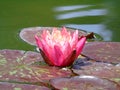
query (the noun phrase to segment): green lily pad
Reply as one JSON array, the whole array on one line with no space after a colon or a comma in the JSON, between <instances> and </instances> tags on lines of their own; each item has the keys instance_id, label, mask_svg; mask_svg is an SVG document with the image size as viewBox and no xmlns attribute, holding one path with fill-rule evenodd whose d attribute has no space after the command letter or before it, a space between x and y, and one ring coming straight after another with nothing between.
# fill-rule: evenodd
<instances>
[{"instance_id":1,"label":"green lily pad","mask_svg":"<svg viewBox=\"0 0 120 90\"><path fill-rule=\"evenodd\" d=\"M92 76L74 76L76 77L66 78L59 78L51 80L50 82L53 87L58 90L119 90L120 88L120 86L117 84L109 80L103 79L98 77Z\"/></svg>"},{"instance_id":2,"label":"green lily pad","mask_svg":"<svg viewBox=\"0 0 120 90\"><path fill-rule=\"evenodd\" d=\"M116 64L120 62L120 42L90 42L92 43L87 43L84 48L82 54L94 60L104 62L112 63Z\"/></svg>"},{"instance_id":3,"label":"green lily pad","mask_svg":"<svg viewBox=\"0 0 120 90\"><path fill-rule=\"evenodd\" d=\"M32 45L36 45L35 39L34 38L35 34L40 33L42 33L42 30L46 30L53 31L51 30L55 27L32 27L28 28L25 28L21 30L20 34L20 38L26 42ZM79 29L79 36L87 36L87 33L83 31L80 31ZM72 32L76 29L72 29L68 28L66 29L69 30ZM63 28L56 27L60 30ZM89 37L90 37L90 36L89 35Z\"/></svg>"},{"instance_id":4,"label":"green lily pad","mask_svg":"<svg viewBox=\"0 0 120 90\"><path fill-rule=\"evenodd\" d=\"M36 52L28 51L12 50L0 50L0 82L5 82L18 83L27 84L25 83L30 84L45 85L47 86L49 82L49 80L54 78L61 77L68 77L73 74L72 73L69 69L65 70L57 67L53 67L49 66L46 64L42 65L44 64L39 64L39 65L35 63L37 63L44 62L40 54Z\"/></svg>"}]
</instances>

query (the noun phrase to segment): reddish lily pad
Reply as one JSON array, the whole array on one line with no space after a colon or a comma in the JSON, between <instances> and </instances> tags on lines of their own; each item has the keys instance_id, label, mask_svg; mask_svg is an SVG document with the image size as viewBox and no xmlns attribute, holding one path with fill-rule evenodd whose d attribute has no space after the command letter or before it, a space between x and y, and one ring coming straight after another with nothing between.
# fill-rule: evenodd
<instances>
[{"instance_id":1,"label":"reddish lily pad","mask_svg":"<svg viewBox=\"0 0 120 90\"><path fill-rule=\"evenodd\" d=\"M50 81L52 86L56 89L59 90L119 90L120 88L120 86L117 84L109 80L104 79L93 76L75 76L77 77L67 78L62 78L54 79Z\"/></svg>"},{"instance_id":2,"label":"reddish lily pad","mask_svg":"<svg viewBox=\"0 0 120 90\"><path fill-rule=\"evenodd\" d=\"M14 69L18 66L26 64L26 65L29 64L30 64L37 61L43 61L42 57L39 53L28 51L27 52L22 50L13 50L3 49L5 50L0 50L0 70L3 71L3 72L0 72L1 73L2 73L3 75L4 70L8 70L9 72L10 69Z\"/></svg>"},{"instance_id":3,"label":"reddish lily pad","mask_svg":"<svg viewBox=\"0 0 120 90\"><path fill-rule=\"evenodd\" d=\"M32 45L36 45L35 39L34 38L35 34L40 33L42 33L42 30L46 30L53 31L51 30L55 27L33 27L29 28L25 28L21 30L20 34L20 38L26 42ZM88 34L86 32L82 31L79 30L79 36L85 36ZM72 29L68 28L66 29L69 30L72 32L76 29ZM63 28L56 27L60 30ZM90 36L89 35L89 37L90 37Z\"/></svg>"},{"instance_id":4,"label":"reddish lily pad","mask_svg":"<svg viewBox=\"0 0 120 90\"><path fill-rule=\"evenodd\" d=\"M120 78L120 66L115 66L111 64L106 63L102 63L98 62L98 63L93 62L92 64L80 67L82 68L78 70L79 69L73 69L73 72L79 75L91 75L100 77L105 78Z\"/></svg>"},{"instance_id":5,"label":"reddish lily pad","mask_svg":"<svg viewBox=\"0 0 120 90\"><path fill-rule=\"evenodd\" d=\"M35 62L39 61L43 61L43 59L40 53L32 52L33 51L28 51L24 54L23 58L24 64L33 64Z\"/></svg>"},{"instance_id":6,"label":"reddish lily pad","mask_svg":"<svg viewBox=\"0 0 120 90\"><path fill-rule=\"evenodd\" d=\"M44 86L40 86L27 84L18 84L12 83L0 82L0 90L52 90Z\"/></svg>"},{"instance_id":7,"label":"reddish lily pad","mask_svg":"<svg viewBox=\"0 0 120 90\"><path fill-rule=\"evenodd\" d=\"M120 42L90 42L92 43L87 43L84 48L82 54L94 60L99 61L112 63L116 63L115 64L120 62Z\"/></svg>"},{"instance_id":8,"label":"reddish lily pad","mask_svg":"<svg viewBox=\"0 0 120 90\"><path fill-rule=\"evenodd\" d=\"M30 83L34 84L36 83L40 85L46 85L50 82L47 82L51 79L57 78L60 77L70 77L71 75L71 71L69 70L65 71L67 70L63 70L56 67L44 66L29 66L31 67L26 66L22 66L23 68L18 69L11 71L8 72L10 73L7 73L1 76L0 79L2 81L6 81L17 82L26 83Z\"/></svg>"},{"instance_id":9,"label":"reddish lily pad","mask_svg":"<svg viewBox=\"0 0 120 90\"><path fill-rule=\"evenodd\" d=\"M13 50L0 50L0 81L6 82L10 82L14 83L16 82L24 84L26 83L35 84L43 85L47 85L49 80L54 78L61 77L68 77L72 74L70 70L68 69L69 70L64 70L57 67L51 67L47 65L39 65L39 66L33 63L36 62L43 62L43 60L39 53L29 51L25 52L27 51Z\"/></svg>"},{"instance_id":10,"label":"reddish lily pad","mask_svg":"<svg viewBox=\"0 0 120 90\"><path fill-rule=\"evenodd\" d=\"M20 82L24 81L20 78L26 75L27 78L29 75L29 73L28 73L31 69L29 68L30 64L32 64L34 62L39 61L43 61L43 60L40 55L39 53L27 51L27 52L20 50L9 50L5 49L7 50L0 50L0 80L3 81L8 81L10 80Z\"/></svg>"},{"instance_id":11,"label":"reddish lily pad","mask_svg":"<svg viewBox=\"0 0 120 90\"><path fill-rule=\"evenodd\" d=\"M92 63L92 64L84 66L81 66L81 69L77 70L79 69L75 70L77 69L72 69L74 73L78 74L79 75L90 75L99 77L108 79L109 80L115 81L116 83L120 84L120 66L116 65L109 64L107 63L93 62Z\"/></svg>"}]
</instances>

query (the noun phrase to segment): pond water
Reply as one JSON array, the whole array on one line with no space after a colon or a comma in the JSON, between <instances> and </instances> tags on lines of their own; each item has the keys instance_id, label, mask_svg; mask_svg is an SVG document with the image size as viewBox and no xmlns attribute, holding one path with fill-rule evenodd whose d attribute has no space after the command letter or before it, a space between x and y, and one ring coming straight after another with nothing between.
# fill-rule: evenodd
<instances>
[{"instance_id":1,"label":"pond water","mask_svg":"<svg viewBox=\"0 0 120 90\"><path fill-rule=\"evenodd\" d=\"M30 50L34 50L34 46L32 46L26 43L19 38L19 33L21 29L29 27L44 26L44 27L49 26L55 27L64 26L72 28L80 29L85 30L89 32L94 32L100 35L104 38L105 41L120 41L120 34L119 36L120 30L120 22L119 18L120 16L120 12L119 8L120 8L119 2L120 2L119 0L95 0L76 0L72 1L62 0L59 1L55 0L46 0L42 1L38 0L2 0L0 3L0 49L13 49Z\"/></svg>"}]
</instances>

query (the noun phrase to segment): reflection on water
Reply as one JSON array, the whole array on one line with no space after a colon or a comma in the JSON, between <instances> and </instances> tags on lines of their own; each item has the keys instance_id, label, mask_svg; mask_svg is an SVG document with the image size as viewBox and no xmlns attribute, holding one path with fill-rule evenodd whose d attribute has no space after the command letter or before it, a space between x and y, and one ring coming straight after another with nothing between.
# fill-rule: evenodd
<instances>
[{"instance_id":1,"label":"reflection on water","mask_svg":"<svg viewBox=\"0 0 120 90\"><path fill-rule=\"evenodd\" d=\"M110 41L112 38L112 31L108 30L106 30L104 25L102 24L83 24L79 25L75 24L66 24L65 26L72 28L80 29L85 30L89 32L93 32L98 34L103 37L104 41Z\"/></svg>"},{"instance_id":2,"label":"reflection on water","mask_svg":"<svg viewBox=\"0 0 120 90\"><path fill-rule=\"evenodd\" d=\"M113 34L112 41L119 41L120 43L120 0L104 0L106 1L106 5L105 3L106 7L105 5L106 9L108 10L108 12L105 19L105 24L108 30L109 29L113 31Z\"/></svg>"},{"instance_id":3,"label":"reflection on water","mask_svg":"<svg viewBox=\"0 0 120 90\"><path fill-rule=\"evenodd\" d=\"M105 15L106 14L106 10L104 9L92 9L94 10L84 11L72 12L63 14L56 16L56 18L61 20L62 19L67 19L79 17L92 16L98 16Z\"/></svg>"},{"instance_id":4,"label":"reflection on water","mask_svg":"<svg viewBox=\"0 0 120 90\"><path fill-rule=\"evenodd\" d=\"M75 18L79 18L91 16L91 17L98 16L106 15L107 14L107 10L105 9L100 9L102 8L98 9L93 9L95 8L86 10L81 10L82 9L87 8L93 6L91 5L75 5L77 6L73 5L75 6L66 6L56 7L54 10L54 11L59 12L64 12L61 14L56 15L56 19L59 20L63 20ZM112 31L108 30L106 30L104 25L100 23L90 24L92 23L84 24L85 23L81 24L76 24L68 23L63 25L65 25L65 26L73 28L85 30L89 32L94 32L102 36L105 41L109 41L112 40ZM71 12L67 12L67 13L63 11L69 11ZM78 9L79 9L80 9L79 12ZM72 11L70 10L75 10L73 11ZM76 10L78 11L74 11Z\"/></svg>"},{"instance_id":5,"label":"reflection on water","mask_svg":"<svg viewBox=\"0 0 120 90\"><path fill-rule=\"evenodd\" d=\"M56 7L55 6L54 11L58 11L56 12L60 11L58 12L63 11L67 11L79 9L84 8L86 8L93 5L73 5L75 6L71 5L73 6L64 6Z\"/></svg>"},{"instance_id":6,"label":"reflection on water","mask_svg":"<svg viewBox=\"0 0 120 90\"><path fill-rule=\"evenodd\" d=\"M120 14L120 9L119 11L120 5L119 6L120 0L81 0L82 1L76 0L73 1L69 0L70 1L62 0L42 0L44 1L38 0L2 0L0 3L0 49L2 49L7 48L12 49L33 50L34 47L22 41L19 37L18 33L19 33L21 29L28 27L33 27L40 26L38 27L44 26L44 27L48 26L55 27L63 26L63 25L74 28L81 29L85 30L89 32L94 32L101 35L107 42L108 40L115 41L120 41L120 34L119 36L120 30L120 18L119 20Z\"/></svg>"},{"instance_id":7,"label":"reflection on water","mask_svg":"<svg viewBox=\"0 0 120 90\"><path fill-rule=\"evenodd\" d=\"M69 19L79 17L92 16L99 16L107 14L106 13L106 9L91 9L86 11L84 10L85 11L78 10L80 11L74 11L67 13L66 12L62 14L57 15L56 18L57 19L61 19L59 20L65 19ZM55 10L56 12L57 10L62 12L63 11L67 11L79 9L86 8L90 6L93 6L91 5L83 5L79 6L81 5L78 5L74 6L70 6L56 7Z\"/></svg>"}]
</instances>

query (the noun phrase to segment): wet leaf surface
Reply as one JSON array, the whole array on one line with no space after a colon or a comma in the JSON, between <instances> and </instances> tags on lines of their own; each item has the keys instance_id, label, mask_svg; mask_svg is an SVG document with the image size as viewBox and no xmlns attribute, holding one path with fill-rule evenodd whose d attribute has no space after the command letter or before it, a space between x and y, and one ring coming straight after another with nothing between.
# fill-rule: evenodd
<instances>
[{"instance_id":1,"label":"wet leaf surface","mask_svg":"<svg viewBox=\"0 0 120 90\"><path fill-rule=\"evenodd\" d=\"M120 66L118 66L106 63L94 62L93 61L90 65L82 66L81 67L78 71L78 69L73 69L73 72L80 75L91 75L100 77L105 78L109 78L107 79L114 78L120 78Z\"/></svg>"},{"instance_id":2,"label":"wet leaf surface","mask_svg":"<svg viewBox=\"0 0 120 90\"><path fill-rule=\"evenodd\" d=\"M50 81L52 85L55 89L62 90L119 90L120 88L120 86L113 82L109 80L104 79L93 76L75 76L77 77L67 78L60 78L54 79Z\"/></svg>"},{"instance_id":3,"label":"wet leaf surface","mask_svg":"<svg viewBox=\"0 0 120 90\"><path fill-rule=\"evenodd\" d=\"M34 38L35 34L43 33L42 32L42 30L46 30L53 31L51 30L55 27L33 27L29 28L25 28L21 30L20 34L20 38L26 42L32 45L36 45L35 39ZM79 30L79 36L85 36L88 34L86 32L82 31ZM72 32L76 29L72 29L68 28L66 29L69 30ZM58 27L57 27L60 31L62 29ZM89 37L90 37L90 36L89 35ZM92 36L91 35L91 37L92 37Z\"/></svg>"},{"instance_id":4,"label":"wet leaf surface","mask_svg":"<svg viewBox=\"0 0 120 90\"><path fill-rule=\"evenodd\" d=\"M87 66L92 64L92 63L88 61L91 59L84 57L85 58L81 57L83 58L78 58L75 60L73 66L72 64L72 69L79 69L77 70L81 69L82 66Z\"/></svg>"},{"instance_id":5,"label":"wet leaf surface","mask_svg":"<svg viewBox=\"0 0 120 90\"><path fill-rule=\"evenodd\" d=\"M0 82L0 90L52 90L44 86L40 86L27 84L20 84L12 83Z\"/></svg>"},{"instance_id":6,"label":"wet leaf surface","mask_svg":"<svg viewBox=\"0 0 120 90\"><path fill-rule=\"evenodd\" d=\"M58 77L68 77L72 74L70 70L68 69L69 70L64 70L57 67L52 67L45 64L43 65L38 64L40 65L35 64L35 62L38 63L36 62L40 63L38 62L43 62L43 60L39 53L28 51L12 50L0 50L0 81L4 82L19 83L26 84L24 83L32 84L45 85L46 87L50 79L52 79Z\"/></svg>"},{"instance_id":7,"label":"wet leaf surface","mask_svg":"<svg viewBox=\"0 0 120 90\"><path fill-rule=\"evenodd\" d=\"M117 61L116 63L116 59L110 62L106 61L91 60L90 58L82 56L79 57L82 58L77 60L79 61L75 61L73 66L76 65L79 65L79 67L73 69L73 67L72 68L72 73L70 69L66 68L62 68L50 66L46 65L44 61L40 54L40 53L29 51L17 50L13 50L3 49L5 50L0 50L0 90L26 90L30 88L34 90L34 89L43 90L49 90L49 88L52 88L51 85L55 88L62 90L119 90L120 80L120 63ZM87 76L88 77L80 78L83 76ZM110 44L111 48L113 44ZM105 47L106 43L105 42L105 45L103 44ZM116 51L117 57L118 55ZM116 47L120 48L117 46L116 46ZM76 77L74 76L77 75ZM115 64L114 62L115 60ZM92 76L92 80L91 78Z\"/></svg>"},{"instance_id":8,"label":"wet leaf surface","mask_svg":"<svg viewBox=\"0 0 120 90\"><path fill-rule=\"evenodd\" d=\"M111 80L117 82L119 85L120 83L120 63L116 64L115 64L104 62L92 60L90 58L86 57L78 57L80 58L76 59L72 67L73 74L74 73L78 75L90 75L99 77L109 79L107 80Z\"/></svg>"},{"instance_id":9,"label":"wet leaf surface","mask_svg":"<svg viewBox=\"0 0 120 90\"><path fill-rule=\"evenodd\" d=\"M120 62L120 42L90 42L92 43L87 43L84 48L82 54L94 60L99 61L112 63L116 64Z\"/></svg>"},{"instance_id":10,"label":"wet leaf surface","mask_svg":"<svg viewBox=\"0 0 120 90\"><path fill-rule=\"evenodd\" d=\"M15 82L28 83L32 84L36 84L36 83L40 85L47 85L49 80L54 78L61 77L69 77L71 75L71 71L67 71L60 69L56 67L44 66L26 66L22 65L24 66L19 66L19 68L12 70L7 73L2 74L0 78L1 81L5 81L8 82L6 81L10 82L8 81Z\"/></svg>"}]
</instances>

